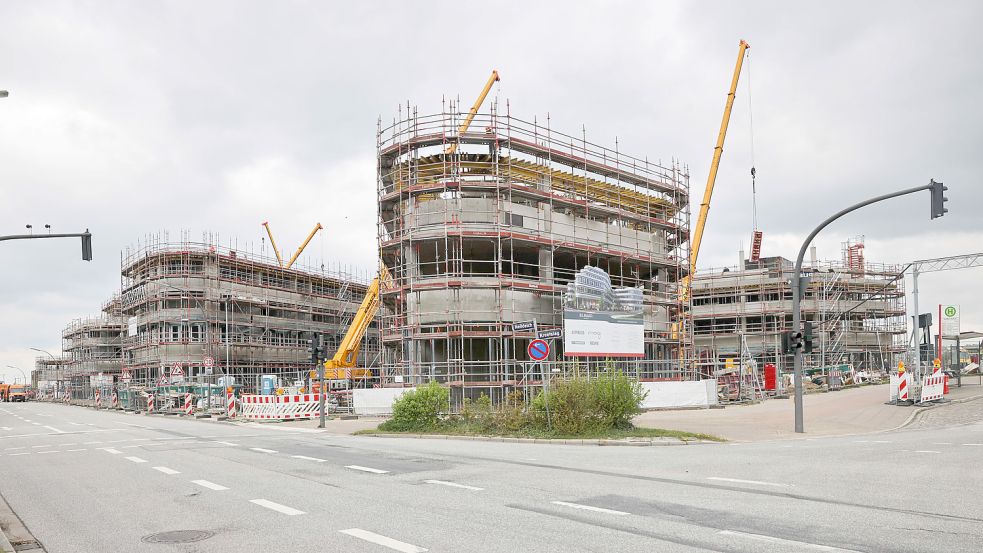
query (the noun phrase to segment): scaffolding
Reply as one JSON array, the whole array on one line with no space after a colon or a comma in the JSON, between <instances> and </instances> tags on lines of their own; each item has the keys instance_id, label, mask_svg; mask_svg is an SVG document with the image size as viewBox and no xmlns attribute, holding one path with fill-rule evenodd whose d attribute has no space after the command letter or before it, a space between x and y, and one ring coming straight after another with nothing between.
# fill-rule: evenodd
<instances>
[{"instance_id":1,"label":"scaffolding","mask_svg":"<svg viewBox=\"0 0 983 553\"><path fill-rule=\"evenodd\" d=\"M802 320L812 322L814 330L814 351L804 357L806 368L822 369L834 366L851 365L856 371L887 372L904 353L906 331L904 285L901 266L867 262L863 257L863 243L861 239L844 243L842 262L814 261L804 270L809 272L809 281L802 300ZM739 267L703 270L694 278L693 295L694 340L700 373L709 377L720 374L730 359L751 356L760 370L766 364L774 364L780 373L791 373L792 357L781 352L781 333L791 330L792 312L792 294L790 280L794 268L791 261L777 256L754 262L746 261Z\"/></svg>"},{"instance_id":2,"label":"scaffolding","mask_svg":"<svg viewBox=\"0 0 983 553\"><path fill-rule=\"evenodd\" d=\"M180 239L172 241L166 232L146 237L143 242L126 249L121 256L121 290L118 301L125 324L121 369L125 368L132 382L150 385L178 364L189 381L210 382L235 382L251 392L259 387L260 375L280 376L287 387L304 378L313 367L308 342L316 332L330 351L337 346L368 285L369 275L346 268L307 267L295 263L290 269L279 266L276 260L235 244L221 245L215 235L205 233L200 241L192 241L189 233L182 233ZM379 360L378 332L373 328L368 331L359 356L360 367L376 367ZM373 384L370 378L357 383L364 386Z\"/></svg>"},{"instance_id":3,"label":"scaffolding","mask_svg":"<svg viewBox=\"0 0 983 553\"><path fill-rule=\"evenodd\" d=\"M378 166L379 248L382 259L392 270L395 286L384 294L380 328L383 347L383 384L389 386L415 385L434 380L450 385L455 400L484 393L496 400L513 387L538 386L547 371L590 373L613 362L642 380L692 378L690 325L674 325L688 315L677 285L686 274L689 251L689 170L674 161L666 166L619 152L587 141L585 130L577 137L553 131L547 116L545 125L516 118L492 101L488 112L476 114L467 132L458 133L463 114L455 103L446 104L440 113L421 116L415 107L403 106L393 124L378 129ZM595 265L610 274L613 287L640 287L645 295L644 359L588 359L564 357L559 339L548 362L532 366L525 352L533 333L512 331L512 322L536 320L538 330L562 329L562 294L578 269Z\"/></svg>"}]
</instances>

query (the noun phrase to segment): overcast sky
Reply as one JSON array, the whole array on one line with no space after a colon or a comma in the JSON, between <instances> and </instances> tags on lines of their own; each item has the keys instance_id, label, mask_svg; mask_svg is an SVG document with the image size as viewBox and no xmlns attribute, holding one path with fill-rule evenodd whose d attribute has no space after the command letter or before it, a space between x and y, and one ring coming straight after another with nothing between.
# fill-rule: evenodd
<instances>
[{"instance_id":1,"label":"overcast sky","mask_svg":"<svg viewBox=\"0 0 983 553\"><path fill-rule=\"evenodd\" d=\"M282 249L293 251L318 220L326 229L310 248L307 262L372 269L375 255L375 135L377 118L391 121L399 104L411 101L424 113L438 111L444 94L469 104L493 68L503 77L493 94L520 118L550 115L552 128L575 134L585 125L589 140L640 157L680 160L689 166L696 208L701 197L740 38L751 43L750 73L742 76L701 255L701 267L734 265L751 232L751 127L758 178L758 223L765 236L762 254L792 257L809 229L849 202L938 179L950 186L950 214L930 222L928 193L873 206L837 222L817 239L820 258L839 259L842 240L865 234L867 260L893 263L981 251L983 110L980 106L983 3L824 2L808 7L756 2L491 2L65 2L8 0L0 4L0 88L11 92L0 104L0 235L51 224L55 232L93 231L95 260L82 263L78 240L3 242L0 249L0 378L20 375L5 365L33 369L34 347L59 353L61 330L74 318L98 314L101 303L119 287L120 250L151 233L210 233L260 249L264 220L269 220ZM939 302L962 304L964 329L983 330L982 269L925 275L920 281L923 312Z\"/></svg>"}]
</instances>

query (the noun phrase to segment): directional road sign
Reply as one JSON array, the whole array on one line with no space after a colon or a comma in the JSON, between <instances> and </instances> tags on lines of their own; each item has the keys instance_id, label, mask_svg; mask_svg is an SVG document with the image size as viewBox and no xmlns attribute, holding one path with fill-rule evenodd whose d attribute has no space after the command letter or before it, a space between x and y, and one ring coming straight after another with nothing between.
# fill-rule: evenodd
<instances>
[{"instance_id":1,"label":"directional road sign","mask_svg":"<svg viewBox=\"0 0 983 553\"><path fill-rule=\"evenodd\" d=\"M537 332L537 338L542 339L557 339L562 338L562 329L550 329L548 330L541 330Z\"/></svg>"},{"instance_id":2,"label":"directional road sign","mask_svg":"<svg viewBox=\"0 0 983 553\"><path fill-rule=\"evenodd\" d=\"M533 329L535 325L535 321L524 321L522 322L516 322L512 324L513 332L517 332L528 331Z\"/></svg>"},{"instance_id":3,"label":"directional road sign","mask_svg":"<svg viewBox=\"0 0 983 553\"><path fill-rule=\"evenodd\" d=\"M550 350L549 344L541 339L536 339L531 341L527 349L529 358L535 361L543 361L548 357Z\"/></svg>"}]
</instances>

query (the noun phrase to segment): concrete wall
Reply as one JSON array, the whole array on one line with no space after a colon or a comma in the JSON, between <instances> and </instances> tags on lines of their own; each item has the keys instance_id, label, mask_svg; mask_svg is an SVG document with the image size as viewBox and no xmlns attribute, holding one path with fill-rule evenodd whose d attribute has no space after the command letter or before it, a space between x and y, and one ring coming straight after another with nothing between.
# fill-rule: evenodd
<instances>
[{"instance_id":1,"label":"concrete wall","mask_svg":"<svg viewBox=\"0 0 983 553\"><path fill-rule=\"evenodd\" d=\"M352 390L352 396L354 413L358 415L387 415L392 413L392 405L394 401L413 388L368 388L366 389L356 389Z\"/></svg>"},{"instance_id":2,"label":"concrete wall","mask_svg":"<svg viewBox=\"0 0 983 553\"><path fill-rule=\"evenodd\" d=\"M645 382L641 383L644 390L648 392L642 406L644 409L661 408L699 407L707 408L718 403L716 379L698 381L687 381Z\"/></svg>"}]
</instances>

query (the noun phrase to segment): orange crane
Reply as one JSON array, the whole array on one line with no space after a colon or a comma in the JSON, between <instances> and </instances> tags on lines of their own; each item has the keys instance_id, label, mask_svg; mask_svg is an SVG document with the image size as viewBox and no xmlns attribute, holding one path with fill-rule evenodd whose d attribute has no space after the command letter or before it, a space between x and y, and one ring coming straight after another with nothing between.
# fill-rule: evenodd
<instances>
[{"instance_id":1,"label":"orange crane","mask_svg":"<svg viewBox=\"0 0 983 553\"><path fill-rule=\"evenodd\" d=\"M266 230L275 254L278 263L281 268L289 269L296 260L301 254L312 239L319 230L323 229L323 226L318 222L305 240L286 264L285 265L282 259L281 254L277 246L268 222L263 222L262 225Z\"/></svg>"},{"instance_id":2,"label":"orange crane","mask_svg":"<svg viewBox=\"0 0 983 553\"><path fill-rule=\"evenodd\" d=\"M696 270L696 266L713 192L734 102L738 83L746 52L750 47L746 41L741 40L736 64L726 102L723 116L715 147L702 202L693 235L689 261L689 273L684 280L682 294L683 302L689 295L691 282Z\"/></svg>"},{"instance_id":3,"label":"orange crane","mask_svg":"<svg viewBox=\"0 0 983 553\"><path fill-rule=\"evenodd\" d=\"M485 85L479 96L471 108L463 123L459 127L457 134L458 138L468 129L478 110L483 103L495 82L499 81L500 77L497 70L493 70L491 75ZM455 142L446 148L445 154L453 154L457 151L458 142Z\"/></svg>"},{"instance_id":4,"label":"orange crane","mask_svg":"<svg viewBox=\"0 0 983 553\"><path fill-rule=\"evenodd\" d=\"M380 294L382 288L391 289L393 285L393 279L388 269L384 263L380 262L379 275L373 280L368 288L365 296L336 352L332 358L324 362L325 372L325 378L329 380L356 379L364 379L371 378L371 370L366 368L355 368L360 347L365 334L378 311L380 304Z\"/></svg>"}]
</instances>

